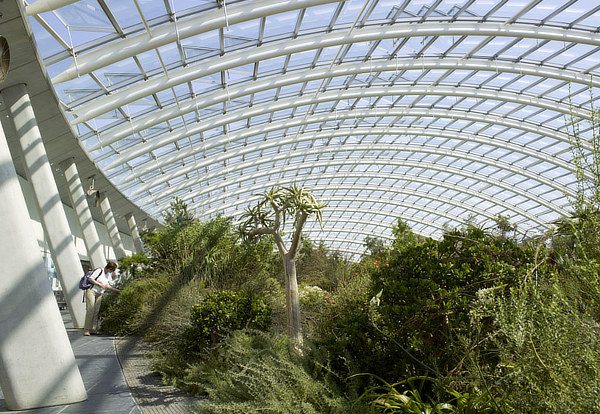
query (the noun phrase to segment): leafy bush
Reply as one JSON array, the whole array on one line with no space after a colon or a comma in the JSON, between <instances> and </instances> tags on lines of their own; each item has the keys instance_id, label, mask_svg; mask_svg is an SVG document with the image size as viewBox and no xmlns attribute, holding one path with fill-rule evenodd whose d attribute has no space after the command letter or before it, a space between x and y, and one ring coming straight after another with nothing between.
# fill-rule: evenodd
<instances>
[{"instance_id":1,"label":"leafy bush","mask_svg":"<svg viewBox=\"0 0 600 414\"><path fill-rule=\"evenodd\" d=\"M277 258L274 254L272 241L266 239L242 243L238 231L231 226L231 219L218 218L205 222L192 222L182 227L165 227L145 236L146 245L152 254L154 266L176 277L181 277L184 282L193 279L202 279L208 287L215 289L242 289L250 291L260 292L269 277L272 277Z\"/></svg>"},{"instance_id":2,"label":"leafy bush","mask_svg":"<svg viewBox=\"0 0 600 414\"><path fill-rule=\"evenodd\" d=\"M335 289L340 280L347 279L350 272L351 262L343 258L339 253L330 251L325 244L321 243L317 245L304 235L302 237L302 243L296 259L297 274L299 284L317 286L322 289L329 291Z\"/></svg>"},{"instance_id":3,"label":"leafy bush","mask_svg":"<svg viewBox=\"0 0 600 414\"><path fill-rule=\"evenodd\" d=\"M523 412L565 413L600 412L600 403L597 397L600 393L600 328L589 307L592 301L587 302L586 295L575 294L582 286L577 287L581 277L575 270L558 274L543 266L537 266L538 275L529 274L518 287L514 287L505 294L501 291L492 292L478 301L479 309L473 315L475 325L485 318L491 319L495 328L482 338L482 348L497 355L498 363L492 367L483 367L480 371L488 384L501 392L501 402L506 411Z\"/></svg>"},{"instance_id":4,"label":"leafy bush","mask_svg":"<svg viewBox=\"0 0 600 414\"><path fill-rule=\"evenodd\" d=\"M391 363L381 351L384 347L385 341L374 327L373 320L378 319L372 301L372 290L369 272L357 270L349 279L341 280L337 288L329 294L319 321L315 328L312 339L318 351L312 357L330 367L337 376L333 376L332 380L338 379L338 383L347 395L357 395L361 393L367 379L362 377L345 380L352 374L371 371L374 366L386 366Z\"/></svg>"},{"instance_id":5,"label":"leafy bush","mask_svg":"<svg viewBox=\"0 0 600 414\"><path fill-rule=\"evenodd\" d=\"M164 273L157 273L153 276L130 280L123 286L120 294L107 293L103 299L101 313L103 331L117 335L139 335L156 342L172 345L179 342L178 336L190 325L191 308L199 299L206 294L207 290L201 280L182 282Z\"/></svg>"},{"instance_id":6,"label":"leafy bush","mask_svg":"<svg viewBox=\"0 0 600 414\"><path fill-rule=\"evenodd\" d=\"M148 272L146 269L150 262L150 258L144 254L134 254L124 258L119 261L119 266L120 272L122 279L128 280L128 279L141 277Z\"/></svg>"},{"instance_id":7,"label":"leafy bush","mask_svg":"<svg viewBox=\"0 0 600 414\"><path fill-rule=\"evenodd\" d=\"M351 412L350 402L324 381L315 378L310 372L311 362L295 349L287 336L270 334L252 330L234 331L220 346L213 348L208 358L187 368L185 376L179 385L193 394L207 396L207 400L199 403L196 409L198 413L236 413L245 414L251 412L284 413L336 413L345 414Z\"/></svg>"},{"instance_id":8,"label":"leafy bush","mask_svg":"<svg viewBox=\"0 0 600 414\"><path fill-rule=\"evenodd\" d=\"M163 274L155 275L157 276L130 280L121 287L121 294L116 294L111 292L107 293L103 299L100 315L102 322L102 328L105 332L117 335L127 335L144 334L139 330L142 325L142 321L147 320L150 314L159 297L161 297L168 288L171 283L167 275Z\"/></svg>"},{"instance_id":9,"label":"leafy bush","mask_svg":"<svg viewBox=\"0 0 600 414\"><path fill-rule=\"evenodd\" d=\"M245 328L251 328L263 330L268 330L271 322L271 312L269 306L262 300L254 295L250 295L244 292L222 291L209 294L199 304L193 305L191 315L191 325L183 335L188 345L188 350L198 350L215 345L233 331Z\"/></svg>"},{"instance_id":10,"label":"leafy bush","mask_svg":"<svg viewBox=\"0 0 600 414\"><path fill-rule=\"evenodd\" d=\"M368 388L356 401L369 403L372 412L415 414L441 413L456 414L492 414L500 411L484 393L476 392L466 392L462 393L448 388L440 381L434 378L420 376L422 377L412 377L405 380L390 384L383 380L377 379L382 385L378 385ZM423 389L433 389L434 392L423 393Z\"/></svg>"},{"instance_id":11,"label":"leafy bush","mask_svg":"<svg viewBox=\"0 0 600 414\"><path fill-rule=\"evenodd\" d=\"M367 372L378 374L387 380L423 374L441 376L460 374L465 351L458 340L470 332L469 312L478 290L499 285L514 285L518 276L533 261L534 251L525 249L506 238L496 237L478 228L469 227L463 230L448 231L441 241L426 240L418 244L408 244L389 259L389 266L382 266L373 276L373 292L381 292L381 303L378 309L381 316L378 326L389 339L389 347L385 352L400 362L385 368L379 367Z\"/></svg>"}]
</instances>

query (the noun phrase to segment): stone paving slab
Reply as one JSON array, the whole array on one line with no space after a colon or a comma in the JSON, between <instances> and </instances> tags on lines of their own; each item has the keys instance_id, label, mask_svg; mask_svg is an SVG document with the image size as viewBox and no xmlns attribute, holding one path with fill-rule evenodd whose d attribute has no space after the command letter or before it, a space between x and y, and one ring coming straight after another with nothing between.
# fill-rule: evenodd
<instances>
[{"instance_id":1,"label":"stone paving slab","mask_svg":"<svg viewBox=\"0 0 600 414\"><path fill-rule=\"evenodd\" d=\"M175 387L162 385L159 375L152 372L149 359L150 345L135 337L120 338L102 335L96 336L83 336L83 330L73 328L68 311L62 309L61 313L88 396L86 401L73 404L18 411L9 411L0 389L0 414L16 413L37 414L102 414L106 413L117 414L176 414L193 412L192 408L200 400L189 397Z\"/></svg>"},{"instance_id":2,"label":"stone paving slab","mask_svg":"<svg viewBox=\"0 0 600 414\"><path fill-rule=\"evenodd\" d=\"M142 411L133 398L124 378L119 361L116 356L113 338L108 336L83 336L81 329L67 329L67 331L88 396L88 400L73 404L19 411L9 411L1 391L0 392L0 413L29 413L33 414L86 413L100 414L104 413L121 414L142 414Z\"/></svg>"}]
</instances>

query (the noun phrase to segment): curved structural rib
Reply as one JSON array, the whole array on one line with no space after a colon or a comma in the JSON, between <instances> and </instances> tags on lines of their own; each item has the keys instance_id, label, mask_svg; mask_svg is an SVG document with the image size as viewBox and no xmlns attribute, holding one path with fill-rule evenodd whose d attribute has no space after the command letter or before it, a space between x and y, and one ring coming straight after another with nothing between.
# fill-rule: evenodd
<instances>
[{"instance_id":1,"label":"curved structural rib","mask_svg":"<svg viewBox=\"0 0 600 414\"><path fill-rule=\"evenodd\" d=\"M296 184L308 186L333 209L323 214L332 222L327 231L309 225L306 230L343 249L359 249L363 233L390 237L394 214L407 220L420 234L440 236L444 226L463 226L471 209L487 223L500 213L519 226L520 233L542 229L549 222L569 213L569 202L577 190L570 148L569 128L564 125L572 117L589 122L589 109L599 102L592 90L600 88L600 27L595 19L600 7L590 0L568 1L560 4L541 0L523 4L510 0L498 3L469 1L463 3L367 0L348 2L328 0L233 0L223 3L147 2L124 16L112 14L104 1L98 9L101 34L89 33L85 42L67 37L76 33L76 14L87 12L79 2L53 12L63 26L48 14L33 16L47 37L57 41L56 47L45 56L56 90L80 142L103 172L132 200L158 217L176 196L184 200L204 218L218 213L235 216L259 193L273 186ZM583 149L591 150L591 131L581 128ZM69 0L37 0L55 4Z\"/></svg>"},{"instance_id":2,"label":"curved structural rib","mask_svg":"<svg viewBox=\"0 0 600 414\"><path fill-rule=\"evenodd\" d=\"M476 59L466 59L443 58L438 59L423 59L406 61L390 60L338 65L332 68L320 68L297 71L288 74L267 77L262 79L233 86L210 93L206 93L173 106L128 120L124 119L120 126L110 128L106 133L99 131L102 137L102 147L171 119L191 113L200 109L252 94L300 83L333 78L339 76L348 76L367 73L394 72L409 70L466 70L524 74L544 78L550 78L582 85L600 87L600 80L588 75L567 70L521 62L488 61ZM101 144L89 146L90 151L99 149ZM79 122L76 117L73 122Z\"/></svg>"},{"instance_id":3,"label":"curved structural rib","mask_svg":"<svg viewBox=\"0 0 600 414\"><path fill-rule=\"evenodd\" d=\"M222 57L170 72L168 77L163 76L139 83L78 108L79 115L73 122L74 124L83 122L145 97L207 75L218 73L240 66L259 61L311 50L352 43L410 36L469 36L509 36L528 37L568 42L574 42L600 46L600 34L574 31L556 28L541 28L536 26L495 24L489 23L438 23L432 24L422 23L417 25L389 26L359 29L344 33L332 33L296 39L239 52L230 53ZM110 48L119 49L118 44L112 44Z\"/></svg>"}]
</instances>

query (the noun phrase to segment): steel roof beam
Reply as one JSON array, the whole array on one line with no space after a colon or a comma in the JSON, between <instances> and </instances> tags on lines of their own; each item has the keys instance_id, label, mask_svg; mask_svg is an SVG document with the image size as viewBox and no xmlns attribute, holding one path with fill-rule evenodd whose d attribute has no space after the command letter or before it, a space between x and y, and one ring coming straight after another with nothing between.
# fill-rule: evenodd
<instances>
[{"instance_id":1,"label":"steel roof beam","mask_svg":"<svg viewBox=\"0 0 600 414\"><path fill-rule=\"evenodd\" d=\"M140 192L149 190L153 187L162 183L167 182L183 174L192 172L207 165L212 164L212 159L208 159L200 164L195 163L187 165L183 168L179 168L175 171L166 173L161 175L158 179L149 181L138 189ZM249 154L253 152L254 148L256 148L256 151L262 150L274 147L281 145L287 145L303 141L300 138L312 139L312 133L307 135L299 135L298 137L299 139L295 141L294 138L282 142L277 140L275 145L261 146L263 145L257 145L251 148L250 152L246 153L243 148L236 150L231 150L231 156L229 151L225 154L220 157L220 161L224 161L229 158L233 156L240 156ZM525 147L519 152L529 155L533 156L531 150L527 150ZM555 164L557 160L553 160L550 156L550 158L543 160ZM324 133L330 132L331 136L335 136L334 130L330 131L324 131ZM198 148L198 153L200 153L208 148ZM323 135L316 135L315 139L321 138ZM540 159L544 159L538 155L534 158ZM154 171L157 168L151 168L151 169L147 171ZM508 146L508 143L506 143L506 148L513 148ZM324 153L327 147L322 147ZM269 124L268 126L273 126L273 124ZM500 145L496 145L496 146L501 147ZM389 145L387 149L389 151ZM482 140L477 140L480 142ZM500 140L501 145L502 143Z\"/></svg>"},{"instance_id":2,"label":"steel roof beam","mask_svg":"<svg viewBox=\"0 0 600 414\"><path fill-rule=\"evenodd\" d=\"M355 88L322 92L317 95L310 93L300 96L294 96L289 98L241 108L235 111L229 112L227 116L221 117L218 126L231 122L281 110L306 105L314 105L319 103L349 99L370 98L378 98L384 96L407 95L432 95L470 97L478 99L492 99L504 102L512 102L522 105L530 105L544 109L553 110L565 114L571 114L582 119L590 119L589 112L553 99L541 98L535 95L503 91L499 88L477 88L466 86L459 86L437 85L433 87L398 85L383 87ZM94 151L158 124L186 114L228 101L226 91L182 103L142 117L137 120L131 120L98 136L99 142L89 147L89 151ZM265 88L258 90L252 87L253 93L264 91L273 88L275 83L258 82ZM76 123L77 118L72 122Z\"/></svg>"},{"instance_id":3,"label":"steel roof beam","mask_svg":"<svg viewBox=\"0 0 600 414\"><path fill-rule=\"evenodd\" d=\"M427 192L402 188L387 185L378 187L376 191L383 191L389 194L416 196L420 199L425 199L435 201L441 201L442 203L467 210L473 211L492 220L494 216L474 205L470 205L450 198ZM405 205L404 202L399 202L393 198L385 198L381 195L378 199L371 196L358 195L351 196L336 196L328 198L323 202L338 201L346 201L351 197L353 201L364 202L378 203L397 206ZM520 209L519 213L513 206L506 205L501 201L492 199L484 194L479 194L474 196L491 202L504 208L504 210L510 210L542 226L546 223L532 215L527 213ZM241 189L236 191L225 193L217 197L210 197L210 203L226 200L237 195L238 199L248 193L253 193L264 188L263 184L257 184L247 189ZM253 200L259 200L262 196L251 196L240 199L239 203L227 204L228 207L251 203ZM358 190L362 191L368 188L355 185L336 185L336 190ZM327 185L318 185L310 187L311 192L315 194L328 189ZM413 203L424 210L439 216L440 209L432 209L419 203ZM283 186L295 183L293 179L279 181L277 186ZM194 205L202 209L203 203L196 202Z\"/></svg>"},{"instance_id":4,"label":"steel roof beam","mask_svg":"<svg viewBox=\"0 0 600 414\"><path fill-rule=\"evenodd\" d=\"M46 12L55 10L73 3L75 3L79 0L37 0L32 3L25 6L25 10L26 14L30 16Z\"/></svg>"},{"instance_id":5,"label":"steel roof beam","mask_svg":"<svg viewBox=\"0 0 600 414\"><path fill-rule=\"evenodd\" d=\"M283 75L269 77L235 86L230 86L228 92L220 90L210 93L199 95L195 98L149 114L137 117L129 121L124 120L122 125L111 128L109 132L103 136L103 145L113 142L158 124L183 115L230 100L284 86L340 76L349 76L354 74L399 71L421 69L435 70L439 69L452 70L497 71L511 73L520 73L545 79L549 78L596 87L600 87L600 81L587 74L578 73L567 70L521 62L518 63L475 59L466 60L462 59L442 58L404 61L400 62L393 60L378 61L368 64L362 62L358 63L337 65L332 68L320 68L297 71ZM80 110L74 109L71 114L77 114ZM75 118L73 124L79 123L79 119ZM98 148L98 144L91 148Z\"/></svg>"},{"instance_id":6,"label":"steel roof beam","mask_svg":"<svg viewBox=\"0 0 600 414\"><path fill-rule=\"evenodd\" d=\"M177 31L172 24L163 25L137 35L133 35L118 41L95 49L78 57L77 66L73 64L59 75L52 79L55 84L67 81L142 53L213 30L223 29L228 26L272 15L313 6L337 2L340 0L258 0L237 5L228 5L225 14L223 9L203 13L190 18L177 19ZM34 6L40 2L61 3L59 2L72 3L77 0L37 0L30 6Z\"/></svg>"},{"instance_id":7,"label":"steel roof beam","mask_svg":"<svg viewBox=\"0 0 600 414\"><path fill-rule=\"evenodd\" d=\"M87 121L97 116L161 91L198 78L262 60L333 46L384 39L411 36L458 36L462 35L527 37L588 44L600 47L600 34L571 29L570 30L553 27L542 27L519 24L508 25L492 23L436 23L405 24L390 26L368 27L345 32L335 32L303 37L231 53L177 70L170 71L168 76L162 76L148 80L120 90L81 107L80 119L76 122ZM118 42L110 45L107 53L117 53L121 48ZM63 81L60 75L52 81L58 83ZM80 60L88 53L78 57L78 66L81 70Z\"/></svg>"},{"instance_id":8,"label":"steel roof beam","mask_svg":"<svg viewBox=\"0 0 600 414\"><path fill-rule=\"evenodd\" d=\"M354 109L341 112L337 111L309 116L304 115L293 118L253 126L235 134L240 138L275 130L290 128L296 126L355 118L418 116L463 119L478 122L504 126L511 128L517 128L540 135L550 137L566 143L571 143L567 134L544 126L508 117L456 110L434 109L417 109L402 107L403 108ZM182 139L225 125L230 122L248 119L254 111L248 108L219 117L213 118L186 128L181 128L157 138L123 151L109 163L102 167L107 171L129 161L156 149L176 142ZM231 140L234 133L230 132L223 139ZM338 96L351 96L356 94L342 93ZM321 102L317 99L310 99L311 102ZM290 100L289 104L294 105L293 100ZM583 146L588 150L589 144Z\"/></svg>"},{"instance_id":9,"label":"steel roof beam","mask_svg":"<svg viewBox=\"0 0 600 414\"><path fill-rule=\"evenodd\" d=\"M411 220L443 232L445 229L444 225L448 223L441 224L437 221L424 220L420 217L413 214L408 215L406 211L396 214L395 212L378 210L376 215L386 217L391 217L395 219L400 218L403 220ZM363 207L350 207L344 211L348 212L364 214L373 214L373 210ZM402 207L406 207L416 211L421 211L421 206L414 207L414 203L406 203L401 205ZM316 224L318 224L313 221L307 221L305 230L309 232L315 230L309 226ZM212 209L207 212L209 216L221 214L220 209ZM459 217L455 217L454 223L466 224L466 222ZM338 223L355 222L352 220L340 220L332 221ZM381 225L381 221L372 223L375 225ZM452 218L443 216L450 222ZM394 226L386 227L391 230ZM320 232L320 225L318 225L319 230Z\"/></svg>"},{"instance_id":10,"label":"steel roof beam","mask_svg":"<svg viewBox=\"0 0 600 414\"><path fill-rule=\"evenodd\" d=\"M566 215L567 211L563 208L543 199L534 193L518 192L513 185L504 183L489 176L475 176L465 169L444 165L440 165L430 162L417 162L404 160L361 158L353 161L355 165L374 165L419 168L423 168L434 171L443 172L464 177L478 180L522 196L560 215ZM315 162L305 165L299 164L289 165L279 168L277 172L283 172L292 171L303 168L313 168L346 165L347 159L342 160L327 160ZM240 170L251 168L255 165L273 161L273 159L268 161L258 160L243 163L238 166ZM197 183L221 176L223 172L221 169L196 180ZM272 172L268 171L261 171L249 177L245 176L242 180L253 179L260 177L268 176ZM228 181L226 185L222 185L215 190L231 185L237 184L239 180L235 181ZM206 189L202 189L202 193L206 193ZM283 156L278 159L285 159L285 156ZM367 173L362 174L364 177ZM505 204L504 208L508 208Z\"/></svg>"},{"instance_id":11,"label":"steel roof beam","mask_svg":"<svg viewBox=\"0 0 600 414\"><path fill-rule=\"evenodd\" d=\"M535 150L523 145L515 144L503 138L480 134L473 134L449 129L432 127L425 128L417 127L359 127L330 130L303 134L295 136L272 137L268 140L232 149L210 158L197 161L186 168L178 169L175 176L169 173L160 178L160 182L165 182L185 173L191 172L215 163L225 162L229 159L249 155L255 152L262 151L276 147L290 145L307 141L365 135L411 135L437 137L466 142L475 142L536 158L560 167L568 171L572 171L572 165L567 161L543 152ZM128 176L120 179L120 185L124 185L156 170L181 161L189 157L200 154L198 148L188 148L178 150L172 154L162 156L155 162L139 167ZM202 147L202 151L220 147L235 142L229 139L225 142L208 142ZM150 189L151 185L159 185L155 182L151 182L141 190ZM591 173L586 172L586 177L591 178Z\"/></svg>"},{"instance_id":12,"label":"steel roof beam","mask_svg":"<svg viewBox=\"0 0 600 414\"><path fill-rule=\"evenodd\" d=\"M358 201L374 203L379 203L387 205L392 205L396 207L406 207L437 216L442 217L450 221L457 223L465 224L466 218L461 218L461 216L452 214L448 212L432 208L426 205L415 202L402 201L382 199L375 199L367 197L354 197L353 200ZM229 203L227 205L228 208L247 204L260 199L260 195L255 197L239 200L233 204ZM210 215L221 212L222 208L220 207L213 207L202 212L205 214ZM492 222L495 216L490 214L483 210L475 208L474 209ZM349 198L339 197L333 197L326 201L347 201ZM467 208L455 202L452 204L466 210L473 209L472 207ZM233 215L234 220L237 217L242 215L244 211L238 211L237 215ZM381 223L373 220L373 224ZM215 200L210 203L212 204L219 201ZM368 209L363 209L367 212L372 211ZM523 229L519 233L524 234ZM418 221L422 224L422 219ZM439 224L437 227L439 230Z\"/></svg>"},{"instance_id":13,"label":"steel roof beam","mask_svg":"<svg viewBox=\"0 0 600 414\"><path fill-rule=\"evenodd\" d=\"M392 173L388 174L379 173L375 175L369 175L369 178L378 178L384 180L409 181L419 183L425 185L431 185L437 188L443 188L447 190L454 190L471 196L489 201L530 220L539 224L544 224L536 216L517 206L506 204L504 200L479 191L475 191L467 187L453 183L448 183L439 179L425 179L415 175L403 174L401 178ZM371 183L365 183L363 187L355 184L345 185L336 185L334 190L344 189L349 190L351 189L361 191L371 190L372 191L385 191L397 193L398 189L393 186L388 185L384 187L377 186L374 190L370 188ZM162 196L154 200L162 210L166 210L170 200L163 200L167 197ZM345 173L343 177L352 179L364 178L364 172L353 172L349 173ZM319 175L319 180L324 180L338 178L338 174L329 173ZM294 184L294 179L289 179L285 181L278 182L278 185L289 184ZM314 193L315 189L324 190L320 186L311 189ZM182 199L187 200L190 198L182 195ZM196 199L196 193L192 196Z\"/></svg>"},{"instance_id":14,"label":"steel roof beam","mask_svg":"<svg viewBox=\"0 0 600 414\"><path fill-rule=\"evenodd\" d=\"M510 171L552 188L573 198L576 196L574 190L565 188L562 184L554 181L540 174L518 166L500 160L471 153L463 150L451 149L444 149L436 146L426 147L420 144L405 144L398 148L398 151L406 151L416 153L434 154L461 160L466 160L505 170ZM330 154L341 152L382 151L390 151L390 146L388 143L378 144L368 143L370 144L359 144L330 146L326 146L308 149L298 156ZM259 159L260 164L268 164L278 160L292 160L290 153L280 154L273 156L264 156ZM219 174L233 174L238 171L243 169L240 164L236 164L232 167L226 167L219 170ZM288 165L297 167L294 169L311 168L312 164L307 162L299 164L288 164ZM253 178L254 174L246 174L240 179L244 180ZM471 178L478 179L479 175L476 172L472 173ZM518 193L525 197L529 198L526 193ZM352 159L344 158L345 164ZM375 161L370 157L364 157L365 159ZM257 175L265 173L264 171L260 171ZM355 159L360 159L363 157L358 157ZM394 160L388 162L392 164Z\"/></svg>"}]
</instances>

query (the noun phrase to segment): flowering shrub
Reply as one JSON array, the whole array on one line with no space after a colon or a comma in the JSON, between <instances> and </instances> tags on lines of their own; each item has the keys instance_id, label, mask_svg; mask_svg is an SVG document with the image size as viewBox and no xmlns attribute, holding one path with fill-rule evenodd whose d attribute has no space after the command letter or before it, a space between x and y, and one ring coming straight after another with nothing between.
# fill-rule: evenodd
<instances>
[{"instance_id":1,"label":"flowering shrub","mask_svg":"<svg viewBox=\"0 0 600 414\"><path fill-rule=\"evenodd\" d=\"M304 312L312 312L314 313L322 311L323 305L329 303L329 299L331 296L331 294L317 286L300 286L299 291L299 295L301 310Z\"/></svg>"}]
</instances>

